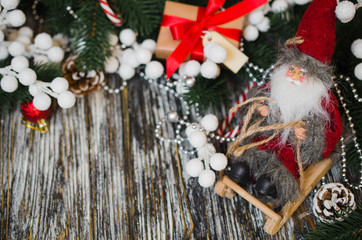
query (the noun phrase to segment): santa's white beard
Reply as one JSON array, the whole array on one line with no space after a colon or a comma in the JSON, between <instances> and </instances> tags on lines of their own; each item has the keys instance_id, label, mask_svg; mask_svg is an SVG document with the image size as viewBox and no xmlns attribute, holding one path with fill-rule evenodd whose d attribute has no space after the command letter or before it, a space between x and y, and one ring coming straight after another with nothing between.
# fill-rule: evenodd
<instances>
[{"instance_id":1,"label":"santa's white beard","mask_svg":"<svg viewBox=\"0 0 362 240\"><path fill-rule=\"evenodd\" d=\"M325 99L328 103L328 90L321 80L314 77L307 77L305 81L300 85L298 86L288 81L288 77L286 76L289 66L283 66L274 72L271 78L271 98L276 101L277 105L273 104L270 105L270 111L277 111L273 108L279 108L281 113L281 118L284 123L288 123L300 120L308 116L318 116L328 120L328 115L322 106L322 99ZM291 129L286 129L283 132L282 139L284 143L286 141Z\"/></svg>"}]
</instances>

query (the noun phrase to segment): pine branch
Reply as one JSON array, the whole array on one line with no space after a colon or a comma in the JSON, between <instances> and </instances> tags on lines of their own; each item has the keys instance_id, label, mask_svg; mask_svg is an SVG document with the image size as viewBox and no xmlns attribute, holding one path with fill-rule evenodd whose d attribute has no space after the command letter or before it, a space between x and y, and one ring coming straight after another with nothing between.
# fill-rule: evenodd
<instances>
[{"instance_id":1,"label":"pine branch","mask_svg":"<svg viewBox=\"0 0 362 240\"><path fill-rule=\"evenodd\" d=\"M76 62L78 67L84 71L97 70L102 70L107 57L111 55L109 40L109 36L114 32L114 28L112 24L105 15L97 0L83 2L80 9L77 13L78 17L75 21L72 27L74 30L74 39L72 42L72 48L74 53L77 57Z\"/></svg>"},{"instance_id":2,"label":"pine branch","mask_svg":"<svg viewBox=\"0 0 362 240\"><path fill-rule=\"evenodd\" d=\"M349 213L348 217L340 216L344 221L336 221L333 223L325 223L319 222L314 230L306 235L306 239L321 240L341 240L350 239L348 240L361 239L362 237L362 204L359 203L356 210Z\"/></svg>"}]
</instances>

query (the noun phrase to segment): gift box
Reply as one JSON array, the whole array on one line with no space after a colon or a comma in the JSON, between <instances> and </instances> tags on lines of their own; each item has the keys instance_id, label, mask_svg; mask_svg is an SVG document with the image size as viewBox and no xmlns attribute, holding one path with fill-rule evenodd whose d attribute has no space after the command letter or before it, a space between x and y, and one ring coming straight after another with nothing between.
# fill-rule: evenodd
<instances>
[{"instance_id":1,"label":"gift box","mask_svg":"<svg viewBox=\"0 0 362 240\"><path fill-rule=\"evenodd\" d=\"M203 12L204 8L196 6L179 3L178 2L166 1L163 16L172 16L178 18L182 18L194 21L198 20L198 16ZM161 24L157 42L156 53L156 58L166 59L175 49L181 41L183 39L175 40L171 32L170 27L163 24ZM244 18L242 15L241 17L223 24L215 26L219 28L240 30L240 34L244 23ZM239 41L226 37L235 47L239 47ZM202 40L200 36L194 36L200 39L200 45ZM207 28L203 30L208 30Z\"/></svg>"}]
</instances>

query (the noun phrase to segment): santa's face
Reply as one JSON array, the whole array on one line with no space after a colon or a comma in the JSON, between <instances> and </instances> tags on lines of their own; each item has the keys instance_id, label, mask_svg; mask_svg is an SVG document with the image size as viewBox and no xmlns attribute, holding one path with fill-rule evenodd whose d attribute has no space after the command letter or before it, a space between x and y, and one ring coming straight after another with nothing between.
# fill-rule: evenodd
<instances>
[{"instance_id":1,"label":"santa's face","mask_svg":"<svg viewBox=\"0 0 362 240\"><path fill-rule=\"evenodd\" d=\"M300 86L306 79L306 70L302 68L295 65L290 65L290 66L286 74L287 78L287 80L291 83L296 84L294 85Z\"/></svg>"}]
</instances>

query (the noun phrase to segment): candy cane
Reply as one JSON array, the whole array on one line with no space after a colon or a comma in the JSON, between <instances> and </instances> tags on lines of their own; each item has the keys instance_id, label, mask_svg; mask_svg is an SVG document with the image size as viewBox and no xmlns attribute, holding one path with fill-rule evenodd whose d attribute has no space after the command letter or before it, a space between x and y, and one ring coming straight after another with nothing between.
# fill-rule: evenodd
<instances>
[{"instance_id":1,"label":"candy cane","mask_svg":"<svg viewBox=\"0 0 362 240\"><path fill-rule=\"evenodd\" d=\"M236 113L236 111L235 111L231 113L229 111L228 115L227 115L217 131L217 134L221 136L225 133L224 132L228 127L231 122L234 118ZM235 104L239 104L247 99L247 95L251 88L255 86L257 83L253 81L250 81L247 87L237 100ZM230 137L230 138L234 137L239 133L240 129L240 125L237 126L229 132L224 135L224 137Z\"/></svg>"},{"instance_id":2,"label":"candy cane","mask_svg":"<svg viewBox=\"0 0 362 240\"><path fill-rule=\"evenodd\" d=\"M120 18L116 16L112 9L110 7L107 1L108 0L99 0L100 4L104 11L106 15L114 25L119 26L121 26L123 23L123 19Z\"/></svg>"}]
</instances>

